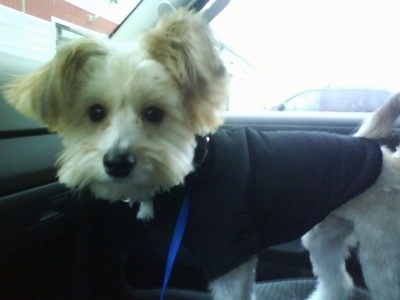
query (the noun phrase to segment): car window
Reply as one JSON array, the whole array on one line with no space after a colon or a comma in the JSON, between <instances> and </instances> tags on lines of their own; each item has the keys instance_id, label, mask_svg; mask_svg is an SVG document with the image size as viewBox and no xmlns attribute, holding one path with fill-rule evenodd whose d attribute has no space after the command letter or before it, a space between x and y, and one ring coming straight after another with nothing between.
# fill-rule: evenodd
<instances>
[{"instance_id":1,"label":"car window","mask_svg":"<svg viewBox=\"0 0 400 300\"><path fill-rule=\"evenodd\" d=\"M348 111L358 111L358 107L362 105L363 97L363 93L355 90L329 90L324 92L322 101L323 107L322 107L324 111L339 111L343 112Z\"/></svg>"},{"instance_id":2,"label":"car window","mask_svg":"<svg viewBox=\"0 0 400 300\"><path fill-rule=\"evenodd\" d=\"M337 87L375 89L398 90L398 81L396 71L400 66L399 52L400 44L393 41L393 37L399 36L400 28L397 24L398 4L396 0L347 1L343 0L305 0L301 1L291 0L272 0L264 1L251 0L247 1L233 1L210 23L221 45L222 53L232 77L229 110L243 111L268 109L303 91L327 87ZM335 111L353 111L354 104L338 103L339 109ZM377 94L370 94L363 102L373 102ZM345 98L337 98L332 96L329 101L345 101ZM373 107L367 103L364 103L361 107ZM310 108L304 104L304 109Z\"/></svg>"},{"instance_id":3,"label":"car window","mask_svg":"<svg viewBox=\"0 0 400 300\"><path fill-rule=\"evenodd\" d=\"M311 91L309 92L305 92L293 97L293 98L289 99L284 105L284 110L289 111L316 111L320 110L320 108L321 102L320 104L321 96L321 91Z\"/></svg>"},{"instance_id":4,"label":"car window","mask_svg":"<svg viewBox=\"0 0 400 300\"><path fill-rule=\"evenodd\" d=\"M21 61L21 65L29 65L23 60L28 59L30 65L36 65L47 61L54 55L56 47L60 42L85 36L109 36L125 18L138 4L141 0L68 0L40 1L0 0L0 50L3 60L16 61ZM0 75L4 76L7 70L1 70ZM14 65L9 68L20 69L20 67Z\"/></svg>"},{"instance_id":5,"label":"car window","mask_svg":"<svg viewBox=\"0 0 400 300\"><path fill-rule=\"evenodd\" d=\"M400 32L400 27L396 24L398 4L396 0L347 1L343 0L266 0L250 0L246 1L232 0L223 11L211 21L211 26L218 40L221 53L230 74L230 93L227 110L240 112L270 110L296 95L309 90L328 86L363 87L368 89L372 86L394 91L398 90L396 70L400 69L400 43L391 42ZM46 1L0 0L0 49L7 63L1 71L7 74L9 64L27 59L37 62L32 68L47 60L54 54L56 45L65 40L77 38L87 35L110 35L133 9L140 3L148 1L132 0L63 0ZM357 110L370 111L381 104L383 100L372 89L369 95L357 106L343 98L338 99L334 97L329 99L329 110L338 111L352 111ZM304 104L293 106L293 110L323 110L323 104L313 103L313 99L303 99Z\"/></svg>"},{"instance_id":6,"label":"car window","mask_svg":"<svg viewBox=\"0 0 400 300\"><path fill-rule=\"evenodd\" d=\"M354 90L328 90L323 92L322 103L322 110L327 111L337 111L344 112L348 111L350 112L354 111L358 111L357 107L362 105L362 97L363 93L358 92Z\"/></svg>"},{"instance_id":7,"label":"car window","mask_svg":"<svg viewBox=\"0 0 400 300\"><path fill-rule=\"evenodd\" d=\"M371 112L375 110L385 101L390 97L391 93L388 91L382 91L366 89L327 89L323 90L321 98L321 106L319 110L323 111L344 112Z\"/></svg>"},{"instance_id":8,"label":"car window","mask_svg":"<svg viewBox=\"0 0 400 300\"><path fill-rule=\"evenodd\" d=\"M374 111L375 110L385 101L391 96L391 93L387 92L388 91L382 92L374 91L365 96L364 94L363 103L366 103L366 110L370 112Z\"/></svg>"}]
</instances>

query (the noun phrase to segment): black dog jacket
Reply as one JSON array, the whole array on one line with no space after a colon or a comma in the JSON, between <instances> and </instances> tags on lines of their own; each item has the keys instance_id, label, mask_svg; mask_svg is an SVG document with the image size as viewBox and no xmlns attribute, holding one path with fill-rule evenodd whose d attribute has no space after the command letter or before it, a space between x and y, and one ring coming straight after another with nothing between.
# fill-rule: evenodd
<instances>
[{"instance_id":1,"label":"black dog jacket","mask_svg":"<svg viewBox=\"0 0 400 300\"><path fill-rule=\"evenodd\" d=\"M258 131L246 128L221 129L211 137L206 158L195 174L188 177L186 185L191 185L190 206L186 229L182 243L198 261L206 276L210 280L220 276L240 265L262 249L299 238L328 215L332 211L364 191L375 182L380 173L382 164L382 155L379 144L371 140L324 133L284 132L275 133ZM158 196L154 200L155 220L151 223L171 234L173 230L186 188L178 187Z\"/></svg>"}]
</instances>

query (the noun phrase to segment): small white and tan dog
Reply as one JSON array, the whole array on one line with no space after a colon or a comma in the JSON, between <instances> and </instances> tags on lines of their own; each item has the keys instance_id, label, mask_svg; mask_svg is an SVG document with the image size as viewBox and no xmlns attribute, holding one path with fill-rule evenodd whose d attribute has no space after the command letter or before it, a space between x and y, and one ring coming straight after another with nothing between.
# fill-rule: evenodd
<instances>
[{"instance_id":1,"label":"small white and tan dog","mask_svg":"<svg viewBox=\"0 0 400 300\"><path fill-rule=\"evenodd\" d=\"M42 122L61 136L64 148L57 162L59 181L69 187L76 189L89 188L95 196L113 201L125 199L141 203L138 218L149 219L153 217L152 199L157 194L184 183L185 177L194 170L193 162L197 136L203 136L215 132L222 123L220 113L227 99L227 75L208 27L199 15L180 10L162 18L155 28L145 33L138 43L120 44L107 40L82 39L61 45L53 59L34 73L23 76L4 87L5 99L24 114ZM330 213L327 218L304 236L303 243L310 252L314 272L318 279L317 288L309 299L334 300L350 299L353 283L344 266L350 246L357 245L365 279L374 300L400 300L400 183L400 153L382 149L383 155L382 170L378 179L370 188ZM253 299L255 256L254 252L250 257L212 280L210 287L215 299ZM400 102L396 95L363 126L356 135L374 139L385 135L400 112Z\"/></svg>"}]
</instances>

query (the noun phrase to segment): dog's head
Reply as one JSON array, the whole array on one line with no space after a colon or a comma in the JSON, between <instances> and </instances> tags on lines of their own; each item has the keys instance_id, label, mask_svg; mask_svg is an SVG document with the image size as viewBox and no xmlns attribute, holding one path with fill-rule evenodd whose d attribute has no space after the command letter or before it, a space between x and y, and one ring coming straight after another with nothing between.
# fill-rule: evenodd
<instances>
[{"instance_id":1,"label":"dog's head","mask_svg":"<svg viewBox=\"0 0 400 300\"><path fill-rule=\"evenodd\" d=\"M185 176L192 171L196 135L204 135L215 131L221 123L219 112L227 99L225 69L216 49L208 27L200 16L181 10L170 14L161 19L155 28L145 33L139 43L122 45L105 40L82 39L65 44L59 48L55 57L35 73L23 76L7 85L4 90L5 99L23 113L44 123L61 136L65 147L58 160L58 175L61 182L72 188L89 187L96 196L112 200L127 198L138 201L147 201L158 191L167 189L182 182Z\"/></svg>"}]
</instances>

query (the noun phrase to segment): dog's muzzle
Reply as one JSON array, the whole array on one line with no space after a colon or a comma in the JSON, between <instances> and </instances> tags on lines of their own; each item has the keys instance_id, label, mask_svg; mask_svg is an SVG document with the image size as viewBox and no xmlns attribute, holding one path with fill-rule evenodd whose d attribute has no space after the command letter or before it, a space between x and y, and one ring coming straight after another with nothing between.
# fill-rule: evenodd
<instances>
[{"instance_id":1,"label":"dog's muzzle","mask_svg":"<svg viewBox=\"0 0 400 300\"><path fill-rule=\"evenodd\" d=\"M122 152L115 150L110 150L104 155L103 159L103 163L106 173L110 176L116 178L120 178L128 176L135 164L136 160L135 156L131 153L127 152Z\"/></svg>"}]
</instances>

